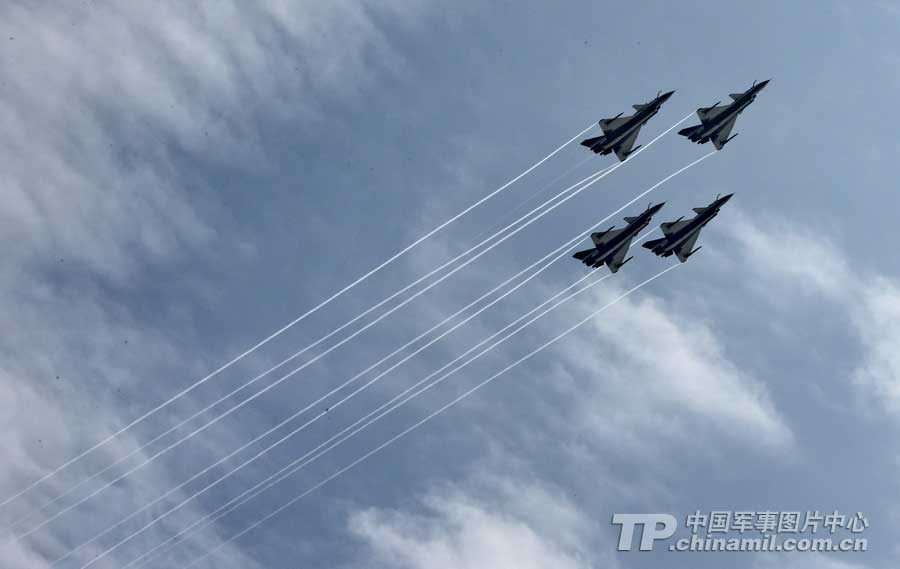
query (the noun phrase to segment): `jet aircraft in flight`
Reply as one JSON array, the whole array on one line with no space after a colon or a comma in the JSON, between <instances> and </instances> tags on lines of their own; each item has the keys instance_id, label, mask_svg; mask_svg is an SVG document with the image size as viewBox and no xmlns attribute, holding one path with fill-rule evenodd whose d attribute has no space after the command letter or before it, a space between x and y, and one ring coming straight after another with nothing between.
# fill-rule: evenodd
<instances>
[{"instance_id":1,"label":"jet aircraft in flight","mask_svg":"<svg viewBox=\"0 0 900 569\"><path fill-rule=\"evenodd\" d=\"M756 96L770 81L768 80L759 83L755 82L746 92L729 95L734 102L730 104L719 106L719 102L710 107L697 109L697 114L702 123L679 131L680 135L687 137L692 141L701 144L712 141L717 150L721 150L724 145L738 135L736 134L729 136L740 113L755 100Z\"/></svg>"},{"instance_id":2,"label":"jet aircraft in flight","mask_svg":"<svg viewBox=\"0 0 900 569\"><path fill-rule=\"evenodd\" d=\"M730 200L733 194L718 197L712 203L705 207L699 207L692 209L697 215L687 221L680 217L677 221L662 223L660 227L665 237L645 242L643 246L659 256L666 257L675 254L681 262L685 262L688 258L698 251L701 247L693 248L702 228L717 215L721 207Z\"/></svg>"},{"instance_id":3,"label":"jet aircraft in flight","mask_svg":"<svg viewBox=\"0 0 900 569\"><path fill-rule=\"evenodd\" d=\"M654 206L650 206L638 216L623 218L629 224L623 229L615 230L614 226L605 231L593 233L591 237L595 247L575 253L573 257L581 261L586 265L597 268L605 263L613 274L633 257L624 258L635 235L649 224L653 215L663 207L664 202Z\"/></svg>"},{"instance_id":4,"label":"jet aircraft in flight","mask_svg":"<svg viewBox=\"0 0 900 569\"><path fill-rule=\"evenodd\" d=\"M670 98L674 91L661 93L648 103L632 105L636 112L632 115L623 117L622 113L612 118L600 120L599 125L604 134L601 136L584 140L580 144L601 155L607 155L614 152L620 161L624 161L628 156L639 148L634 146L641 128L646 122L656 114L664 103Z\"/></svg>"}]
</instances>

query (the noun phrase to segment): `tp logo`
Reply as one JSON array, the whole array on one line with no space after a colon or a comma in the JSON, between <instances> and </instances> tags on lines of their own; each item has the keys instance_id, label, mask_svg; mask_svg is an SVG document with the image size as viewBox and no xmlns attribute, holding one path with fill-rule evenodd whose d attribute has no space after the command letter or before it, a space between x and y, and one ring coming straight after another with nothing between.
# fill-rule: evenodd
<instances>
[{"instance_id":1,"label":"tp logo","mask_svg":"<svg viewBox=\"0 0 900 569\"><path fill-rule=\"evenodd\" d=\"M677 521L674 516L667 514L614 514L612 524L621 526L618 547L618 551L631 551L635 528L641 525L642 531L639 551L652 551L655 540L663 540L673 536L677 528Z\"/></svg>"}]
</instances>

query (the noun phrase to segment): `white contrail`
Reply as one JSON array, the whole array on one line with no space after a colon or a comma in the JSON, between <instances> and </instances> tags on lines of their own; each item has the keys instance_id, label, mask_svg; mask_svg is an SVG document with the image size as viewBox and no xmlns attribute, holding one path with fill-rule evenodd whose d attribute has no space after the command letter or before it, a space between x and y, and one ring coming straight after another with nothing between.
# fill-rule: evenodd
<instances>
[{"instance_id":1,"label":"white contrail","mask_svg":"<svg viewBox=\"0 0 900 569\"><path fill-rule=\"evenodd\" d=\"M177 540L201 524L205 527L258 495L308 464L297 465L308 457L394 403L413 390L518 323L556 299L566 291L576 286L594 274L593 269L572 284L561 290L540 304L440 368L417 382L374 410L331 437L313 449L234 498L146 552L121 568L124 569L145 563L148 558L161 548L172 542ZM612 275L607 274L579 292L598 284ZM329 408L334 408L365 387L365 385L346 398ZM424 389L402 402L404 404L414 397L425 391ZM335 446L347 439L342 439ZM443 379L451 374L447 374Z\"/></svg>"},{"instance_id":2,"label":"white contrail","mask_svg":"<svg viewBox=\"0 0 900 569\"><path fill-rule=\"evenodd\" d=\"M588 278L595 272L592 270L535 307L469 349L435 371L420 380L325 441L312 450L301 456L216 509L152 548L127 564L122 569L143 565L152 558L157 551L178 540L198 526L202 529L244 504L309 464L384 416L422 394L483 355L488 351L478 354L469 361L397 404L393 404L415 389L458 362L479 348L527 318ZM573 297L591 288L612 275L608 274L570 295L547 311L553 310ZM634 244L640 243L656 231L652 229L634 240ZM329 408L333 409L366 387L362 387ZM500 342L505 341L532 323L533 319ZM328 448L311 460L303 461L327 446ZM354 430L359 424L366 423L362 428ZM353 431L349 436L341 438L346 432ZM329 447L332 442L340 438L342 439ZM391 407L388 411L381 413L386 407ZM374 415L378 415L375 419L368 421ZM324 416L321 412L316 418Z\"/></svg>"},{"instance_id":3,"label":"white contrail","mask_svg":"<svg viewBox=\"0 0 900 569\"><path fill-rule=\"evenodd\" d=\"M613 165L602 169L576 183L504 228L487 238L379 302L312 343L209 404L139 447L132 450L109 465L91 475L33 511L11 523L11 527L15 528L25 522L33 516L49 507L91 481L99 477L198 417L203 415L221 403L254 384L334 336L377 309L449 266L496 237L499 233L508 229L548 203L576 187L606 173L617 165ZM381 316L381 318L388 316L390 312ZM430 286L438 285L439 281ZM424 289L420 294L428 290Z\"/></svg>"},{"instance_id":4,"label":"white contrail","mask_svg":"<svg viewBox=\"0 0 900 569\"><path fill-rule=\"evenodd\" d=\"M112 547L103 552L102 556L106 555L193 500L244 468L311 425L325 415L348 401L401 365L514 292L535 278L557 261L567 254L569 247L584 237L583 232L551 252L508 280L397 350L278 424L191 477L92 538L82 543L54 562L55 564L69 557L85 546L101 538L215 467L256 442L266 437L299 416L357 380L382 363L449 321L550 257L556 256L541 268L503 294L403 358L378 374L370 380L339 401L330 405L326 411L320 413L223 475L189 496L177 505L162 513L154 516L153 521L130 534ZM538 307L532 310L529 314L587 278L589 273ZM424 381L447 368L445 367L427 377ZM643 240L646 236L641 236L637 241Z\"/></svg>"},{"instance_id":5,"label":"white contrail","mask_svg":"<svg viewBox=\"0 0 900 569\"><path fill-rule=\"evenodd\" d=\"M204 414L219 404L252 385L334 336L361 319L454 263L495 238L500 233L507 230L547 204L571 190L578 185L589 181L609 171L618 165L614 165L602 169L576 183L487 238L387 297L325 335L223 396L139 447L131 451L111 464L70 488L66 492L41 506L38 511L43 510L93 479L100 476L196 418ZM12 523L13 528L26 521L37 512L32 512ZM390 312L379 317L384 319ZM424 289L420 294L428 290Z\"/></svg>"},{"instance_id":6,"label":"white contrail","mask_svg":"<svg viewBox=\"0 0 900 569\"><path fill-rule=\"evenodd\" d=\"M513 287L484 306L378 374L362 386L329 407L327 411L321 412L310 420L294 429L240 464L184 499L175 506L159 514L155 514L152 521L134 531L111 547L103 551L95 560L104 557L171 514L233 475L305 429L329 412L342 405L359 393L404 363L479 315L538 276L567 253L563 252ZM255 438L189 478L89 540L83 542L53 563L53 565L69 557L85 546L101 538L120 526L158 503L167 497L256 442L269 435L361 377L376 366L377 364L358 374L346 382ZM449 318L435 327L436 328L447 322ZM379 362L385 361L390 355Z\"/></svg>"},{"instance_id":7,"label":"white contrail","mask_svg":"<svg viewBox=\"0 0 900 569\"><path fill-rule=\"evenodd\" d=\"M388 360L454 319L532 269L568 245L568 243L535 262L498 285L489 291L397 349L360 372L350 380L323 396L318 400L272 429L276 429L357 379L376 368ZM295 354L259 376L232 391L180 423L167 430L137 449L132 451L104 469L96 473L70 489L65 493L44 505L41 509L45 508L81 486L117 465L136 453L151 445L166 435L172 432L238 392L248 387L256 381L277 368L282 366L301 353L302 351ZM13 523L14 526L26 520L32 514ZM271 430L256 438L250 444L272 432ZM529 279L544 271L544 267Z\"/></svg>"},{"instance_id":8,"label":"white contrail","mask_svg":"<svg viewBox=\"0 0 900 569\"><path fill-rule=\"evenodd\" d=\"M387 266L432 236L512 185L548 160L595 126L593 123L587 127L520 174L497 189L477 201L424 235L380 264L307 311L204 377L87 449L36 480L21 490L0 501L1 508L61 471L114 439L219 374L333 301Z\"/></svg>"},{"instance_id":9,"label":"white contrail","mask_svg":"<svg viewBox=\"0 0 900 569\"><path fill-rule=\"evenodd\" d=\"M477 345L473 347L436 371L421 380L398 395L393 399L367 415L317 447L302 457L294 461L288 465L255 486L247 490L218 509L214 512L206 516L186 529L153 548L137 559L128 564L126 567L130 566L151 554L158 549L197 525L223 509L228 507L236 501L240 500L249 493L254 492L254 496L275 484L283 478L288 476L306 464L306 463L284 475L280 476L283 472L317 451L330 442L344 433L383 409L405 395L406 393L437 375L469 354L519 322L554 300L566 291L578 285L593 273L589 273L559 292L530 311ZM321 412L308 422L293 431L255 456L197 492L193 494L178 505L157 517L153 521L142 528L131 534L114 546L114 548L132 539L138 534L149 528L162 518L182 507L188 502L198 496L244 467L286 440L299 432L329 412L327 409L326 412ZM362 386L336 403L332 404L328 409L332 410L341 405L377 381L382 377L421 351L429 346L454 329L458 327L495 303L504 297L500 297L493 302L482 309L443 334L430 342L405 358L384 371ZM537 262L540 262L561 250L566 249L579 240L583 238L584 234L582 233L549 254ZM560 256L552 260L550 263L521 283L515 288L518 288L536 276L550 265L567 253L563 252ZM656 230L652 230L647 232L643 235L635 239L634 243L640 243ZM483 352L450 373L454 373L472 362L482 356L486 352ZM566 301L576 294L578 294L587 289L583 289L566 298L562 302ZM262 485L266 485L266 488L257 492L254 491ZM319 403L331 394L327 394L314 404ZM607 277L603 277L593 284L599 283ZM240 503L244 503L253 497L253 495L245 500ZM440 382L448 376L445 376L437 381ZM71 555L75 551L70 551L66 556ZM270 483L276 476L279 479ZM101 537L102 533L91 540ZM608 219L608 217L598 223L602 223ZM509 294L516 289L507 292L505 296ZM104 554L108 553L112 550L107 550ZM524 326L530 325L533 320ZM551 310L560 304L556 304ZM153 505L149 503L147 507ZM426 388L430 389L433 385ZM507 336L503 341L509 338ZM349 381L343 385L349 384ZM419 396L417 394L412 397ZM127 520L122 520L122 523ZM492 348L497 345L496 343ZM104 534L109 531L108 529ZM329 450L334 447L330 447Z\"/></svg>"},{"instance_id":10,"label":"white contrail","mask_svg":"<svg viewBox=\"0 0 900 569\"><path fill-rule=\"evenodd\" d=\"M485 235L494 233L497 228L505 223L507 219L514 218L516 213L523 209L536 198L544 194L553 188L556 183L591 160L595 159L595 155L589 155L579 161L551 180L540 189L530 195L519 205L509 212L506 213L501 221L495 224L488 230L480 234L478 239L480 239Z\"/></svg>"},{"instance_id":11,"label":"white contrail","mask_svg":"<svg viewBox=\"0 0 900 569\"><path fill-rule=\"evenodd\" d=\"M361 372L340 386L269 430L167 492L89 540L84 542L52 563L55 564L69 557L88 544L95 541L157 503L166 497L252 444L265 437L348 385L369 371L474 305L537 265L562 250L563 252L508 291L385 370L322 412L230 471L191 495L174 507L161 514L155 516L153 521L130 534L111 548L103 552L102 557L106 555L207 491L303 430L331 411L343 404L422 351L438 341L532 280L568 253L566 249L583 236L579 235L547 255L480 298L372 366ZM573 284L567 287L513 323L447 365L451 365L478 347L556 298L564 292L580 283L593 273L588 273ZM426 381L448 367L444 366L420 382ZM635 239L636 243L641 241L653 231ZM350 427L370 417L371 413ZM409 389L397 396L401 398ZM262 483L281 473L280 471Z\"/></svg>"},{"instance_id":12,"label":"white contrail","mask_svg":"<svg viewBox=\"0 0 900 569\"><path fill-rule=\"evenodd\" d=\"M558 196L564 194L586 180L590 180L540 213L443 276L381 315L358 330L258 392L179 440L151 456L143 462L69 506L60 511L14 539L20 539L33 533L131 474L183 442L191 438L300 371L352 339L463 268L561 205L631 160L631 156L635 156L639 154L690 117L691 113L670 127L634 153L625 161L617 164L612 167L598 172L573 185L522 217L523 219L538 210ZM702 158L691 164L699 162Z\"/></svg>"},{"instance_id":13,"label":"white contrail","mask_svg":"<svg viewBox=\"0 0 900 569\"><path fill-rule=\"evenodd\" d=\"M212 554L225 545L241 537L296 503L303 498L408 434L502 375L528 360L574 331L629 295L666 273L680 266L676 264L667 268L632 288L594 312L584 319L534 350L468 390L459 396L370 451L337 471L277 508L256 522L216 546L184 567L186 569ZM80 568L85 569L90 563Z\"/></svg>"},{"instance_id":14,"label":"white contrail","mask_svg":"<svg viewBox=\"0 0 900 569\"><path fill-rule=\"evenodd\" d=\"M83 547L95 541L209 471L255 443L271 434L323 401L354 382L389 359L500 289L554 255L559 255L526 279L502 295L391 366L377 375L363 386L344 399L330 406L329 410L337 407L413 357L507 296L537 276L564 255L566 249L584 237L590 230L578 234L572 239L545 256L422 334L308 405L197 473L131 514L90 539L77 546L55 561L55 564L69 557ZM153 522L137 531L140 533L164 517L182 507L198 495L206 491L232 475L315 422L326 413L321 413L289 433L237 467L184 500L175 507L161 515L155 517ZM121 542L117 543L114 548L133 538L137 534L132 534ZM608 216L596 223L602 223L609 219ZM302 367L290 373L298 372Z\"/></svg>"},{"instance_id":15,"label":"white contrail","mask_svg":"<svg viewBox=\"0 0 900 569\"><path fill-rule=\"evenodd\" d=\"M134 467L70 505L62 509L30 529L13 538L18 539L26 537L71 510L150 463L160 456L200 433L250 402L351 340L390 315L479 258L486 253L542 217L575 195L614 171L615 167L601 170L559 193L560 196L586 180L590 180L574 192L520 226L449 272L412 295L351 334L262 389L175 442L155 453ZM259 375L253 381L262 377L271 370ZM524 218L540 208L540 206L522 218Z\"/></svg>"}]
</instances>

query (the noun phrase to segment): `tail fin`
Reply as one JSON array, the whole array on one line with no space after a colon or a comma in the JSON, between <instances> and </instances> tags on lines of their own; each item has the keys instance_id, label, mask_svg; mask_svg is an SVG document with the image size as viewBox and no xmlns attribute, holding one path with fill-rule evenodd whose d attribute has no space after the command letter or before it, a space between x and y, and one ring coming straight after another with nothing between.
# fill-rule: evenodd
<instances>
[{"instance_id":1,"label":"tail fin","mask_svg":"<svg viewBox=\"0 0 900 569\"><path fill-rule=\"evenodd\" d=\"M593 150L595 146L605 141L606 136L600 136L598 137L590 138L582 141L580 144Z\"/></svg>"},{"instance_id":2,"label":"tail fin","mask_svg":"<svg viewBox=\"0 0 900 569\"><path fill-rule=\"evenodd\" d=\"M573 255L573 257L579 260L584 261L588 256L596 250L594 249L587 249L589 250L585 250L577 252Z\"/></svg>"},{"instance_id":3,"label":"tail fin","mask_svg":"<svg viewBox=\"0 0 900 569\"><path fill-rule=\"evenodd\" d=\"M665 238L661 238L649 241L642 244L643 247L651 250L655 248L660 245L664 244L668 240Z\"/></svg>"},{"instance_id":4,"label":"tail fin","mask_svg":"<svg viewBox=\"0 0 900 569\"><path fill-rule=\"evenodd\" d=\"M680 130L678 134L683 136L690 137L695 134L702 130L703 126L701 123L700 125L696 125L692 127L688 127Z\"/></svg>"}]
</instances>

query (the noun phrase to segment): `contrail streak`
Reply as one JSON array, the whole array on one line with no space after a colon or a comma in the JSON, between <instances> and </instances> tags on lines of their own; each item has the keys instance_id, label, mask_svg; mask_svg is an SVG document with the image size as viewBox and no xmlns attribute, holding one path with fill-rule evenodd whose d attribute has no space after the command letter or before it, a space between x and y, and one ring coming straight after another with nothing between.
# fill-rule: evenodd
<instances>
[{"instance_id":1,"label":"contrail streak","mask_svg":"<svg viewBox=\"0 0 900 569\"><path fill-rule=\"evenodd\" d=\"M618 165L614 165L600 170L576 183L497 232L413 282L384 299L319 339L296 352L289 357L259 374L249 381L233 390L152 439L74 486L61 495L43 505L39 510L43 510L85 484L89 481L98 477L196 418L204 414L222 402L266 377L273 372L329 339L382 306L459 260L496 237L500 233L507 230L541 208L579 184L586 182L597 176L605 174ZM36 512L33 512L13 522L12 526L17 526L31 517ZM386 317L389 313L381 316Z\"/></svg>"},{"instance_id":2,"label":"contrail streak","mask_svg":"<svg viewBox=\"0 0 900 569\"><path fill-rule=\"evenodd\" d=\"M562 250L563 252L517 285L502 295L402 359L339 401L329 406L331 411L343 404L419 353L480 314L536 277L568 253L564 251L582 236L578 236L547 255L480 298L457 312L415 339L308 406L209 467L205 469L88 541L84 542L53 563L53 565L77 552L84 546L100 538L214 467L250 445L271 433L351 383L369 371L474 305L545 260ZM176 511L198 496L220 483L309 426L329 412L326 410L292 431L251 458L185 499L176 506L155 517L152 522L137 530L111 548L100 555L105 556L170 514ZM553 300L566 291L580 283L592 274L592 271L564 289L513 323L447 365L451 365L472 351ZM418 385L444 370L445 366L418 383ZM354 424L350 428L381 410L383 406ZM636 243L641 241L653 231L635 239ZM391 403L413 388L409 388L389 403ZM283 469L259 485L282 473ZM166 543L166 541L149 552L145 556ZM137 559L125 567L133 565ZM236 498L243 497L247 492Z\"/></svg>"},{"instance_id":3,"label":"contrail streak","mask_svg":"<svg viewBox=\"0 0 900 569\"><path fill-rule=\"evenodd\" d=\"M597 176L603 175L616 165L598 171L564 190L534 210L516 220L509 225L460 254L366 310L342 325L241 385L145 443L70 488L63 493L44 504L38 509L14 521L11 525L14 529L37 513L44 510L91 481L99 477L152 445L228 399L259 381L329 339L390 301L429 278L496 237L499 233L508 229L548 203L580 184L588 181ZM380 318L384 318L391 313L386 313Z\"/></svg>"},{"instance_id":4,"label":"contrail streak","mask_svg":"<svg viewBox=\"0 0 900 569\"><path fill-rule=\"evenodd\" d=\"M186 569L212 554L225 545L241 537L291 506L303 498L408 434L469 396L473 393L512 369L525 362L574 331L629 295L666 273L681 265L673 265L630 289L560 334L465 392L459 396L378 446L277 508L264 517L215 547L183 568ZM89 564L80 568L85 569Z\"/></svg>"},{"instance_id":5,"label":"contrail streak","mask_svg":"<svg viewBox=\"0 0 900 569\"><path fill-rule=\"evenodd\" d=\"M19 491L4 499L0 504L3 507L48 479L119 436L158 412L165 407L197 388L305 319L392 263L418 245L471 211L506 189L541 165L584 134L593 127L593 123L520 174L497 189L477 201L424 235L389 258L373 269L358 278L315 306L286 324L279 329L204 377L87 449L49 472Z\"/></svg>"},{"instance_id":6,"label":"contrail streak","mask_svg":"<svg viewBox=\"0 0 900 569\"><path fill-rule=\"evenodd\" d=\"M124 569L142 565L153 558L159 556L155 552L178 540L198 526L203 529L298 471L323 454L331 450L393 410L425 392L486 353L480 353L467 362L393 407L384 413L379 413L399 400L407 394L493 339L555 300L568 290L574 288L593 274L593 270L527 312L512 322L458 356L437 370L410 386L390 400L348 426L313 449L253 486L154 547L122 567ZM309 457L364 422L366 424L317 455L313 460L302 462ZM561 302L555 305L551 310L573 297L600 283L611 275L607 275L567 297ZM656 231L654 229L635 239L634 244L639 243ZM514 332L516 334L530 324L533 320ZM353 395L353 394L331 407L332 409ZM379 415L374 420L365 422L375 415ZM509 339L510 335L502 341Z\"/></svg>"},{"instance_id":7,"label":"contrail streak","mask_svg":"<svg viewBox=\"0 0 900 569\"><path fill-rule=\"evenodd\" d=\"M100 555L105 556L186 504L244 468L262 456L300 432L334 409L342 405L395 369L416 355L466 323L536 277L568 253L566 249L582 238L584 234L580 234L469 305L378 362L272 428L193 476L94 537L78 546L54 562L55 564L72 555L86 545L95 541L152 506L252 444L265 437L350 384L391 357L439 327L553 255L558 255L545 265L508 291L413 352L386 369L342 399L330 405L326 411L320 413L307 422L292 431L203 488L195 492L178 504L165 512L154 517L153 521L130 534L112 547ZM593 274L589 273L518 320L519 321L554 299L567 290L575 286ZM422 381L429 379L447 368L445 366ZM636 239L636 243L642 240L653 231ZM484 343L459 356L463 357ZM508 327L494 335L484 342L505 331Z\"/></svg>"},{"instance_id":8,"label":"contrail streak","mask_svg":"<svg viewBox=\"0 0 900 569\"><path fill-rule=\"evenodd\" d=\"M295 465L333 440L396 401L410 391L443 371L483 345L529 316L539 309L557 298L566 291L576 286L590 276L594 272L591 272L557 293L549 299L545 301L502 329L492 335L431 374L421 380L398 395L393 399L367 415L317 447L302 457L294 461L266 479L249 489L219 508L180 532L174 536L159 544L144 554L127 565L126 568L131 566L137 563L168 543L176 539L197 525L210 517L215 515L223 509L227 508L231 511L238 506L248 501L266 489L277 483L284 478L292 474L304 466L308 463L302 465L281 476L284 471L290 469ZM282 442L305 428L329 412L327 411L321 413L305 424L286 436L243 464L201 490L184 500L182 503L158 517L151 523L136 532L131 534L115 547L131 539L164 517L181 507L189 501L231 475L270 450ZM328 408L332 410L344 403L394 369L408 359L438 340L444 335L452 331L452 328L440 337L436 338L403 360L383 372L336 403L333 404ZM540 262L561 250L566 249L582 238L584 234L579 234L578 236L552 252L537 262ZM523 285L528 281L555 262L565 254L565 252L553 260L546 266L536 273L532 275L525 281L516 287ZM656 230L651 230L635 239L634 243L640 243ZM565 302L575 295L600 282L610 275L607 275L586 288L571 295L561 302ZM482 356L486 352L482 352L464 364L459 368L455 369L451 374L466 366L476 359ZM461 325L478 314L477 312L453 328L455 328ZM255 494L243 500L241 499L252 491ZM261 485L265 485L267 487L257 492L256 491ZM241 501L235 506L230 508L228 507L236 501ZM448 374L435 383L442 381L450 374ZM490 304L493 304L503 298L500 297ZM315 403L321 402L327 395ZM478 312L480 312L489 307L489 305ZM530 325L534 320L522 327ZM326 452L330 451L334 447L330 447ZM597 223L603 223L607 218ZM276 477L279 479L270 483ZM502 342L509 338L509 336L501 341ZM414 397L418 396L421 392L413 396ZM556 304L551 310L560 304ZM512 293L514 289L506 294ZM426 388L430 389L433 385Z\"/></svg>"},{"instance_id":9,"label":"contrail streak","mask_svg":"<svg viewBox=\"0 0 900 569\"><path fill-rule=\"evenodd\" d=\"M296 466L313 454L397 401L414 389L449 367L548 304L552 302L565 292L576 286L594 274L593 270L554 295L451 361L406 389L384 404L334 435L318 446L232 499L218 508L127 564L122 569L142 564L156 551L181 537L202 523L204 527L229 513L308 464L309 462ZM611 275L606 275L578 292L579 293L601 282ZM425 391L424 389L391 409L396 408ZM329 451L347 439L343 439L328 449ZM333 408L347 399L346 398L330 408ZM446 374L443 379L451 374Z\"/></svg>"},{"instance_id":10,"label":"contrail streak","mask_svg":"<svg viewBox=\"0 0 900 569\"><path fill-rule=\"evenodd\" d=\"M631 160L631 156L625 161L617 164L612 167L598 172L571 186L521 218L527 217L557 197L564 194L586 180L589 181L498 240L440 278L414 294L342 340L240 403L184 437L153 455L140 464L71 505L61 510L15 539L20 539L29 535L118 482L183 442L191 438L313 363L352 339L438 284L541 218ZM631 155L634 156L639 154L690 117L691 113L670 127ZM702 160L702 158L679 171L679 172Z\"/></svg>"},{"instance_id":11,"label":"contrail streak","mask_svg":"<svg viewBox=\"0 0 900 569\"><path fill-rule=\"evenodd\" d=\"M52 563L55 564L69 557L87 545L99 539L211 470L255 443L276 431L326 399L357 380L389 359L462 313L559 251L557 249L473 302L356 375L344 383L253 439L192 476L105 530L79 545ZM330 411L320 413L239 465L192 494L177 505L162 513L154 516L153 521L144 526L102 553L101 557L105 556L172 513L178 510L195 498L211 489L308 427ZM327 410L333 410L341 405L419 353L479 315L535 278L567 253L563 252L513 287L478 310L378 374L368 382L341 400L329 406Z\"/></svg>"},{"instance_id":12,"label":"contrail streak","mask_svg":"<svg viewBox=\"0 0 900 569\"><path fill-rule=\"evenodd\" d=\"M536 221L563 203L613 171L613 168L590 175L579 183L589 180L585 185L528 221L432 283L415 293L348 336L236 405L180 439L152 455L136 466L72 504L64 508L14 539L24 538L105 490L184 442L197 435L302 370L351 340L390 315L479 258L532 223ZM558 194L561 195L574 188L576 184ZM257 379L265 375L265 373L257 377Z\"/></svg>"},{"instance_id":13,"label":"contrail streak","mask_svg":"<svg viewBox=\"0 0 900 569\"><path fill-rule=\"evenodd\" d=\"M143 531L150 527L162 518L166 516L185 504L199 494L205 491L218 482L224 479L226 477L222 477L211 485L206 487L193 495L174 508L168 510L140 529L135 531L112 547L102 552L99 556L92 559L88 566L111 552L119 546L132 539ZM370 384L366 384L358 389L353 393L332 406L331 408L336 407L367 387ZM584 280L592 274L594 273L592 272L591 272L577 280L576 284ZM291 433L281 440L285 440L295 433ZM571 285L562 291L563 292L576 285ZM257 457L255 457L244 464L248 464ZM600 282L607 277L603 277L596 282ZM237 471L240 467L234 470L228 475ZM260 456L265 452L270 449L260 452ZM556 259L554 260L546 266L550 266ZM525 281L519 284L525 284Z\"/></svg>"},{"instance_id":14,"label":"contrail streak","mask_svg":"<svg viewBox=\"0 0 900 569\"><path fill-rule=\"evenodd\" d=\"M576 163L554 178L538 190L529 196L519 205L504 216L503 220L495 224L487 231L479 235L479 239L488 234L492 234L499 227L505 223L507 219L514 218L516 214L527 206L531 201L547 192L554 187L555 184L569 174L595 158L592 154Z\"/></svg>"},{"instance_id":15,"label":"contrail streak","mask_svg":"<svg viewBox=\"0 0 900 569\"><path fill-rule=\"evenodd\" d=\"M256 496L263 491L294 472L302 466L283 476L279 475L321 448L357 425L379 412L387 406L393 403L402 397L410 391L443 371L483 345L523 320L544 306L552 302L568 290L572 289L592 275L595 271L591 271L537 306L502 329L496 332L489 337L459 356L436 371L427 376L395 397L393 399L367 415L317 447L302 457L294 461L266 479L236 497L215 511L196 522L186 529L158 545L137 559L134 560L122 569L130 567L166 544L182 535L198 524L239 500L252 491ZM376 382L382 377L415 355L440 339L444 336L473 318L486 309L525 284L537 276L547 268L567 254L568 251L563 251L563 253L552 260L538 271L530 276L514 288L484 307L441 335L384 371L337 402L330 405L328 409L332 411L339 406L343 404ZM329 412L330 411L321 412L315 417L300 427L296 429L252 458L248 460L225 475L190 496L177 506L158 516L149 524L131 534L117 545L115 547L131 539L174 511L178 509L190 501L233 474L286 440L304 429ZM560 251L568 248L583 237L581 234L553 251L538 262L539 263ZM606 275L594 283L566 298L561 302L565 302L573 296L582 292L604 280L612 275ZM634 244L639 243L654 232L652 229L634 240ZM483 353L476 355L471 361L464 363L463 367L485 354ZM315 405L337 391L336 388L332 393L322 397ZM258 488L266 483L266 488L258 492L254 492ZM253 496L240 502L242 504L250 500ZM268 484L272 479L278 477L276 481ZM439 382L446 378L449 374L437 381ZM451 373L454 373L462 368L458 368ZM71 551L67 556L71 555L75 551ZM153 506L151 503L144 507ZM556 304L554 308L560 304ZM350 384L348 382L343 385ZM417 394L412 397L419 396Z\"/></svg>"}]
</instances>

